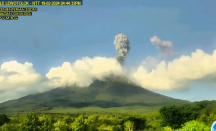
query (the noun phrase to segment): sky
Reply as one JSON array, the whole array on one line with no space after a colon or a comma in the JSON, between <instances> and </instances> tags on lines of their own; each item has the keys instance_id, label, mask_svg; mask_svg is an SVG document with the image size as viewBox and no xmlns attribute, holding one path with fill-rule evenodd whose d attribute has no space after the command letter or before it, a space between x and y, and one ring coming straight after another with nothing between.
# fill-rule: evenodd
<instances>
[{"instance_id":1,"label":"sky","mask_svg":"<svg viewBox=\"0 0 216 131\"><path fill-rule=\"evenodd\" d=\"M102 79L103 76L111 74L123 74L140 85L145 88L170 97L192 101L208 100L212 100L216 99L214 92L216 92L216 60L216 34L216 0L210 0L206 1L198 0L177 1L169 0L137 0L133 2L126 0L90 0L83 0L83 6L34 6L39 9L30 16L20 16L18 21L5 21L1 20L0 37L0 102L21 97L33 93L46 91L56 87L61 86L67 83L76 83L85 86L90 84L93 78ZM131 47L123 65L114 60L118 53L115 48L114 41L116 35L122 33L128 37ZM62 78L56 80L55 78Z\"/></svg>"}]
</instances>

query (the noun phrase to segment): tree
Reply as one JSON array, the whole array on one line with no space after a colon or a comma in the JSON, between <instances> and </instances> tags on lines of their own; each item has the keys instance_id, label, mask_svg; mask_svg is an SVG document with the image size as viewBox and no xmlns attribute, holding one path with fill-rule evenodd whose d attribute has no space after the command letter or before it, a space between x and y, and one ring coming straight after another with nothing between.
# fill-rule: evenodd
<instances>
[{"instance_id":1,"label":"tree","mask_svg":"<svg viewBox=\"0 0 216 131\"><path fill-rule=\"evenodd\" d=\"M72 124L72 129L75 131L86 131L87 129L86 118L82 115L79 116L79 117L75 119L75 120Z\"/></svg>"},{"instance_id":2,"label":"tree","mask_svg":"<svg viewBox=\"0 0 216 131\"><path fill-rule=\"evenodd\" d=\"M59 120L55 123L54 124L55 131L71 131L71 127L69 125L69 123L68 125L65 121Z\"/></svg>"},{"instance_id":3,"label":"tree","mask_svg":"<svg viewBox=\"0 0 216 131\"><path fill-rule=\"evenodd\" d=\"M40 121L39 120L39 119L35 113L31 112L30 113L29 112L21 123L20 126L21 131L38 131L40 130L40 126L42 125Z\"/></svg>"},{"instance_id":4,"label":"tree","mask_svg":"<svg viewBox=\"0 0 216 131\"><path fill-rule=\"evenodd\" d=\"M43 131L50 131L54 129L54 124L53 123L55 122L53 117L51 115L51 117L44 115L41 117L40 118L41 123L40 130Z\"/></svg>"},{"instance_id":5,"label":"tree","mask_svg":"<svg viewBox=\"0 0 216 131\"><path fill-rule=\"evenodd\" d=\"M175 130L176 131L210 131L210 126L205 125L204 123L193 120L192 121L186 122L181 129Z\"/></svg>"},{"instance_id":6,"label":"tree","mask_svg":"<svg viewBox=\"0 0 216 131\"><path fill-rule=\"evenodd\" d=\"M212 126L211 125L216 119L216 109L214 108L210 109L204 109L201 113L197 119L199 122L202 122L208 126Z\"/></svg>"},{"instance_id":7,"label":"tree","mask_svg":"<svg viewBox=\"0 0 216 131\"><path fill-rule=\"evenodd\" d=\"M17 125L15 124L5 123L4 125L0 127L0 131L17 131Z\"/></svg>"},{"instance_id":8,"label":"tree","mask_svg":"<svg viewBox=\"0 0 216 131\"><path fill-rule=\"evenodd\" d=\"M113 131L113 126L108 125L104 124L102 124L99 128L98 126L99 131Z\"/></svg>"},{"instance_id":9,"label":"tree","mask_svg":"<svg viewBox=\"0 0 216 131\"><path fill-rule=\"evenodd\" d=\"M134 124L133 127L134 125L134 130L144 130L146 127L146 119L144 117L142 118L131 116L127 118L127 122L128 120L134 123Z\"/></svg>"},{"instance_id":10,"label":"tree","mask_svg":"<svg viewBox=\"0 0 216 131\"><path fill-rule=\"evenodd\" d=\"M173 130L172 129L172 128L168 126L166 126L165 128L164 126L164 131L175 131Z\"/></svg>"},{"instance_id":11,"label":"tree","mask_svg":"<svg viewBox=\"0 0 216 131\"><path fill-rule=\"evenodd\" d=\"M200 113L200 110L204 109L202 108L201 108L203 105L200 107L199 105L185 104L180 106L174 105L165 106L161 107L159 111L161 115L163 120L162 123L163 126L169 126L173 128L174 129L180 128L184 123L192 120L196 120Z\"/></svg>"},{"instance_id":12,"label":"tree","mask_svg":"<svg viewBox=\"0 0 216 131\"><path fill-rule=\"evenodd\" d=\"M99 116L97 115L92 115L88 116L88 119L86 121L87 127L88 129L86 130L91 131L98 131L98 128L100 124L99 119L98 121Z\"/></svg>"},{"instance_id":13,"label":"tree","mask_svg":"<svg viewBox=\"0 0 216 131\"><path fill-rule=\"evenodd\" d=\"M126 131L134 131L134 122L128 121L127 120L124 124L125 128Z\"/></svg>"},{"instance_id":14,"label":"tree","mask_svg":"<svg viewBox=\"0 0 216 131\"><path fill-rule=\"evenodd\" d=\"M4 114L0 114L0 126L4 125L6 123L10 122L10 119Z\"/></svg>"}]
</instances>

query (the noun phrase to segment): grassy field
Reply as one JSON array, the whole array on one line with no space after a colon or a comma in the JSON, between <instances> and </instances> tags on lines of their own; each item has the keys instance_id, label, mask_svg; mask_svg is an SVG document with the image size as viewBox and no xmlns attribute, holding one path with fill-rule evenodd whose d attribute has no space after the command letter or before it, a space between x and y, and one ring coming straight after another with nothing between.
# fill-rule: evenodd
<instances>
[{"instance_id":1,"label":"grassy field","mask_svg":"<svg viewBox=\"0 0 216 131\"><path fill-rule=\"evenodd\" d=\"M160 107L160 106L153 107L139 106L127 106L125 107L116 107L108 108L92 107L78 108L64 107L60 107L54 108L50 110L46 111L42 111L41 113L60 113L64 114L71 113L69 114L78 113L127 113L144 114L153 113L157 112Z\"/></svg>"}]
</instances>

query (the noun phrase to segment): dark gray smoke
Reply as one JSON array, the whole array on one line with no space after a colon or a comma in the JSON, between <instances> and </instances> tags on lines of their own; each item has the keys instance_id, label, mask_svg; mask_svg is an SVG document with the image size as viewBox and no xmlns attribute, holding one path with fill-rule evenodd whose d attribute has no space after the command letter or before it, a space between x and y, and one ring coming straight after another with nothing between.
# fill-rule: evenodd
<instances>
[{"instance_id":1,"label":"dark gray smoke","mask_svg":"<svg viewBox=\"0 0 216 131\"><path fill-rule=\"evenodd\" d=\"M118 53L118 56L117 54L116 58L120 64L123 64L126 58L127 54L128 54L130 49L131 49L131 47L128 37L122 33L115 36L114 44L116 49Z\"/></svg>"}]
</instances>

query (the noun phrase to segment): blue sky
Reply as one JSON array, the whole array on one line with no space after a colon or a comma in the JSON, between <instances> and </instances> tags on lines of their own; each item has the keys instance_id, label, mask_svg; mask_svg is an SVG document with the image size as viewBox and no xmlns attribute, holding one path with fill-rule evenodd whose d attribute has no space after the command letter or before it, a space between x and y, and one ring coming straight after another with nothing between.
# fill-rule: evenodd
<instances>
[{"instance_id":1,"label":"blue sky","mask_svg":"<svg viewBox=\"0 0 216 131\"><path fill-rule=\"evenodd\" d=\"M15 60L21 63L28 62L32 63L35 70L41 74L45 75L51 67L61 66L63 62L73 62L86 56L91 57L97 56L108 57L113 57L117 55L113 42L116 34L123 33L128 36L131 44L131 50L127 57L125 67L135 66L141 63L146 57L150 56L158 58L159 54L157 49L150 42L150 37L157 36L163 40L167 40L172 42L177 55L169 60L175 59L183 55L189 55L197 49L201 49L205 52L211 54L216 47L216 0L210 0L206 1L196 0L179 1L167 0L160 1L156 0L137 0L132 2L128 0L83 0L83 6L37 6L38 12L33 12L33 16L21 16L18 21L0 21L1 25L0 38L0 64L8 61ZM176 98L191 100L191 101L207 99L216 99L213 93L216 89L215 85L193 83L188 91L183 92L157 91L160 93Z\"/></svg>"}]
</instances>

